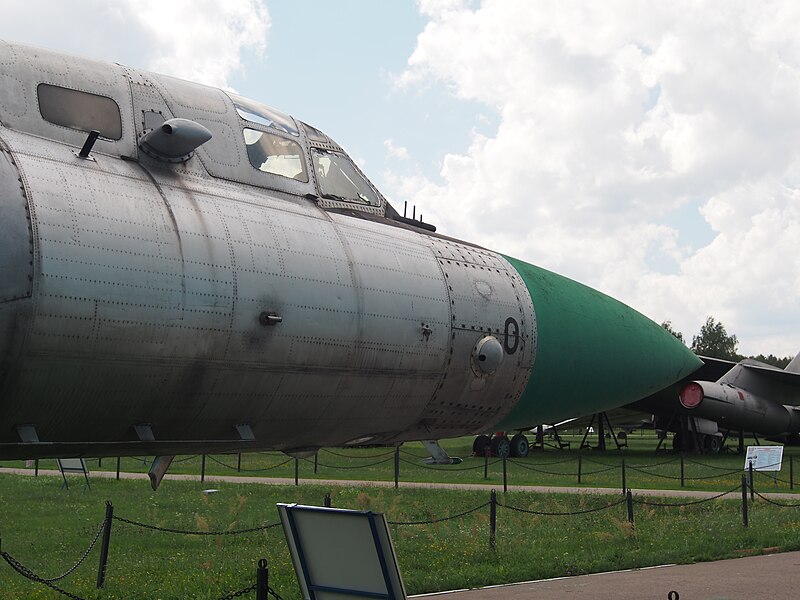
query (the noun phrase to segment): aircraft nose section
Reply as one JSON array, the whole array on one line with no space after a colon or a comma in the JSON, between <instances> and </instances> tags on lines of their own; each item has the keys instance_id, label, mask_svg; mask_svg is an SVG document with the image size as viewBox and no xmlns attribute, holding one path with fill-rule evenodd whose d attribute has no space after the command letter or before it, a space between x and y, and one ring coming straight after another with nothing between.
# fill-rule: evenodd
<instances>
[{"instance_id":1,"label":"aircraft nose section","mask_svg":"<svg viewBox=\"0 0 800 600\"><path fill-rule=\"evenodd\" d=\"M536 355L528 384L519 402L498 428L530 427L542 423L553 423L622 406L656 392L689 375L702 365L702 361L665 329L631 308L598 291L546 270L509 258L528 288L534 307L537 329Z\"/></svg>"}]
</instances>

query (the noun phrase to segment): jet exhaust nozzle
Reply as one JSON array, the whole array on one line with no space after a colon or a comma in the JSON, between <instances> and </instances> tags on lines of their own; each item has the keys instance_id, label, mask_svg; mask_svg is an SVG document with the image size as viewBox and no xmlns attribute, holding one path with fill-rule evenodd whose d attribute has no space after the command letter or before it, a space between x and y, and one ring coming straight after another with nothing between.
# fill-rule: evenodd
<instances>
[{"instance_id":1,"label":"jet exhaust nozzle","mask_svg":"<svg viewBox=\"0 0 800 600\"><path fill-rule=\"evenodd\" d=\"M173 163L179 163L186 162L193 154L194 150L212 138L212 133L204 126L188 119L178 118L173 118L144 134L139 141L139 147L146 154L158 160Z\"/></svg>"}]
</instances>

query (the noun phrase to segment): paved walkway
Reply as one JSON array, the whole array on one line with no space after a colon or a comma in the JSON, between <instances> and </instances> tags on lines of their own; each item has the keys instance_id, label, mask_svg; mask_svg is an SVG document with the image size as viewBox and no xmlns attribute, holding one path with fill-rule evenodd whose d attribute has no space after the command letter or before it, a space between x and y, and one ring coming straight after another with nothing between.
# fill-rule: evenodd
<instances>
[{"instance_id":1,"label":"paved walkway","mask_svg":"<svg viewBox=\"0 0 800 600\"><path fill-rule=\"evenodd\" d=\"M541 493L565 493L606 495L613 494L621 494L621 488L568 487L521 485L508 485L508 490ZM294 478L278 478L254 476L234 476L206 475L204 481L208 483L253 483L265 485L294 485ZM398 485L402 488L480 490L488 491L493 490L502 491L502 484L474 484L427 482L407 482L401 481ZM319 479L299 478L299 485L308 485L350 487L380 487L389 488L394 487L394 481L372 481L337 479ZM632 489L633 495L669 498L695 498L699 499L717 496L719 492L691 490L670 490ZM761 491L764 496L776 500L793 500L800 503L800 494L765 492ZM200 476L195 474L168 474L164 475L164 480L200 481ZM34 469L0 467L0 473L34 476ZM147 473L120 472L120 478L149 480ZM115 478L117 473L113 471L90 471L90 477ZM39 475L61 476L59 471L39 469ZM740 498L735 494L731 494L727 498Z\"/></svg>"},{"instance_id":2,"label":"paved walkway","mask_svg":"<svg viewBox=\"0 0 800 600\"><path fill-rule=\"evenodd\" d=\"M665 600L788 600L800 597L800 551L686 565L672 565L624 571L554 579L462 591L416 596L440 600L536 600L543 598L554 599Z\"/></svg>"}]
</instances>

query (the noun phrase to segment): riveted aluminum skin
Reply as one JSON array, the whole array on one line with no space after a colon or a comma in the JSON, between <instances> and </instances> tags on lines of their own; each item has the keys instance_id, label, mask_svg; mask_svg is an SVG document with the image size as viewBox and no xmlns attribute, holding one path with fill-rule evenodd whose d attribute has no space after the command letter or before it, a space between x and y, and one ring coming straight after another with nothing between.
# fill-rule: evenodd
<instances>
[{"instance_id":1,"label":"riveted aluminum skin","mask_svg":"<svg viewBox=\"0 0 800 600\"><path fill-rule=\"evenodd\" d=\"M323 197L310 149L339 150L338 145L317 130L282 115L291 126L282 131L245 119L223 90L123 67L0 42L0 217L3 225L0 300L0 458L84 455L171 454L270 448L291 451L353 443L382 444L483 432L505 418L517 422L534 418L537 410L520 409L521 399L539 394L528 382L542 350L530 272L496 253L397 221L377 189L378 202L363 206ZM98 138L88 158L77 156L88 133L68 120L43 118L37 105L37 91L42 83L106 98L103 105L119 108L120 139ZM190 119L212 134L184 163L174 164L138 151L142 136L170 119ZM272 135L286 147L299 147L307 178L263 172L249 161L243 130ZM475 346L488 335L497 339L505 353L490 373L474 366ZM552 406L547 415L573 416L573 403ZM550 345L548 361L558 362L568 344ZM41 443L21 443L20 431L35 431ZM675 369L657 382L686 374ZM560 309L544 303L549 319Z\"/></svg>"}]
</instances>

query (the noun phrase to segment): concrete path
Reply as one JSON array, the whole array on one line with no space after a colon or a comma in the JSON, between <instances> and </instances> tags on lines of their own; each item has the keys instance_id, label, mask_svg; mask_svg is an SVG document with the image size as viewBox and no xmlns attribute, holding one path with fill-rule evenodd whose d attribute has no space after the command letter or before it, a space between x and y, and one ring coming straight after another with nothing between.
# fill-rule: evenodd
<instances>
[{"instance_id":1,"label":"concrete path","mask_svg":"<svg viewBox=\"0 0 800 600\"><path fill-rule=\"evenodd\" d=\"M800 598L800 552L788 552L689 565L675 565L547 580L461 591L415 596L415 598L431 598L435 600L531 600L544 598L553 599L665 600L787 600Z\"/></svg>"},{"instance_id":2,"label":"concrete path","mask_svg":"<svg viewBox=\"0 0 800 600\"><path fill-rule=\"evenodd\" d=\"M508 490L538 493L563 493L607 495L612 494L621 494L621 488L560 487L555 486L508 485ZM265 485L294 485L294 478L276 478L256 476L232 476L206 475L204 481L208 483L253 483ZM402 482L398 484L402 488L431 489L477 490L489 491L493 490L502 491L502 485L492 484L470 484L423 482ZM299 485L308 485L350 487L378 487L389 488L394 487L394 481L371 481L336 479L317 479L299 478ZM632 489L633 495L668 498L691 498L702 499L717 496L719 492L691 490L670 490ZM800 504L800 494L785 493L761 492L765 497L776 500L793 500ZM194 474L171 474L167 473L163 480L199 481L201 476ZM27 468L0 468L0 473L34 476L34 470ZM146 473L120 472L120 478L149 480ZM90 477L115 478L117 474L113 471L90 471ZM61 476L58 470L47 470L39 469L39 475ZM741 498L735 493L727 496L729 498Z\"/></svg>"}]
</instances>

